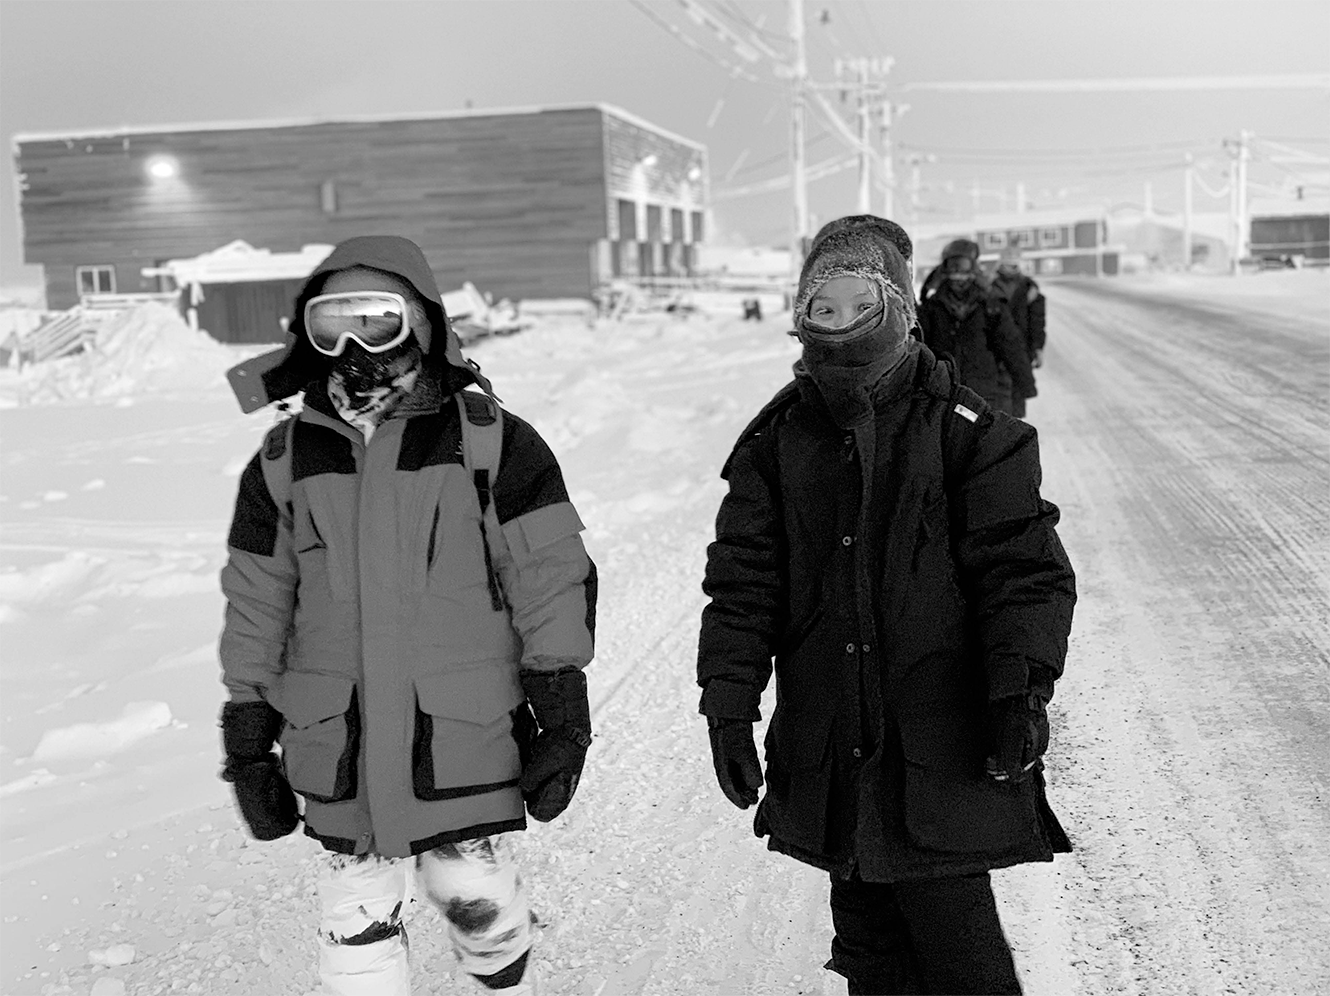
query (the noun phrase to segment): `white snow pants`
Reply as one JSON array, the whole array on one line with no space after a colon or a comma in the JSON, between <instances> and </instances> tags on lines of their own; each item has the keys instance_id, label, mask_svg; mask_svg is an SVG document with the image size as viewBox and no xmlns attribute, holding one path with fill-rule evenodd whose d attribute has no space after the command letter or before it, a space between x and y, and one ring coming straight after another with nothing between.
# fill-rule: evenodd
<instances>
[{"instance_id":1,"label":"white snow pants","mask_svg":"<svg viewBox=\"0 0 1330 996\"><path fill-rule=\"evenodd\" d=\"M323 990L329 996L410 996L407 936L402 921L404 906L411 898L412 860L335 854L330 855L318 884L322 907L319 968ZM531 946L531 923L527 895L507 842L499 835L445 845L414 858L415 880L446 918L449 939L461 967L493 991L518 993L522 974L517 964ZM517 968L516 978L504 969Z\"/></svg>"}]
</instances>

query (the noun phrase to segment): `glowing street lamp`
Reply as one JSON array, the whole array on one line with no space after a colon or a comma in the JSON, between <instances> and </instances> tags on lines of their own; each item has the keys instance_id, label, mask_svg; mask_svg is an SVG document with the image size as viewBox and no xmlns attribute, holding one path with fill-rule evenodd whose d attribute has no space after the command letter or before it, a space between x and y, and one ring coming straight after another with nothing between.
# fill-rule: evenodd
<instances>
[{"instance_id":1,"label":"glowing street lamp","mask_svg":"<svg viewBox=\"0 0 1330 996\"><path fill-rule=\"evenodd\" d=\"M159 156L149 160L147 167L148 174L153 178L159 180L171 179L177 175L179 170L178 163L171 157Z\"/></svg>"}]
</instances>

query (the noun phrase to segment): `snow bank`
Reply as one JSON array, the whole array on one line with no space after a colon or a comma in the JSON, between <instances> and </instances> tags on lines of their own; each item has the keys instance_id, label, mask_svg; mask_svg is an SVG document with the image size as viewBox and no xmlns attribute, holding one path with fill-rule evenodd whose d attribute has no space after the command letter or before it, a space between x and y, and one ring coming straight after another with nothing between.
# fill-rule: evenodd
<instances>
[{"instance_id":1,"label":"snow bank","mask_svg":"<svg viewBox=\"0 0 1330 996\"><path fill-rule=\"evenodd\" d=\"M187 395L225 385L224 371L249 352L268 347L233 347L219 343L204 332L193 330L171 306L152 301L111 317L102 324L91 347L76 355L27 366L20 371L0 371L0 399L9 403L36 405L81 400L121 402L143 394Z\"/></svg>"},{"instance_id":2,"label":"snow bank","mask_svg":"<svg viewBox=\"0 0 1330 996\"><path fill-rule=\"evenodd\" d=\"M128 702L119 718L107 721L75 724L70 726L52 729L43 734L32 755L34 761L48 761L84 757L103 757L121 750L173 724L171 710L164 701Z\"/></svg>"},{"instance_id":3,"label":"snow bank","mask_svg":"<svg viewBox=\"0 0 1330 996\"><path fill-rule=\"evenodd\" d=\"M55 598L64 598L99 568L105 565L105 560L82 551L71 551L59 560L46 563L24 570L8 570L0 573L0 604L30 604L45 603Z\"/></svg>"}]
</instances>

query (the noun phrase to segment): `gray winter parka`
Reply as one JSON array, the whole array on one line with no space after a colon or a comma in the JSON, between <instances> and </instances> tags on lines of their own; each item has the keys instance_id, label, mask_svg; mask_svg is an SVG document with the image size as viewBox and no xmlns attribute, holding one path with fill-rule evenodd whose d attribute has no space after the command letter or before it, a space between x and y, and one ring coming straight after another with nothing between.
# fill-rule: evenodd
<instances>
[{"instance_id":1,"label":"gray winter parka","mask_svg":"<svg viewBox=\"0 0 1330 996\"><path fill-rule=\"evenodd\" d=\"M491 489L500 529L486 541L478 492L463 464L461 419L439 364L434 363L397 413L380 425L369 442L337 416L319 379L311 383L290 437L291 499L280 506L269 491L257 454L242 474L221 582L227 603L220 649L223 679L233 702L266 700L285 717L280 740L287 780L305 799L306 832L334 851L404 857L453 841L526 827L519 781L524 743L532 731L518 670L586 666L593 654L596 573L578 534L584 528L570 501L555 457L530 425L505 412L500 469ZM403 274L442 312L437 288L429 271L374 244L369 265ZM446 355L471 379L445 321L435 325L432 355ZM362 262L353 255L326 262L302 296L317 292L323 274ZM266 446L284 446L285 432L272 432Z\"/></svg>"}]
</instances>

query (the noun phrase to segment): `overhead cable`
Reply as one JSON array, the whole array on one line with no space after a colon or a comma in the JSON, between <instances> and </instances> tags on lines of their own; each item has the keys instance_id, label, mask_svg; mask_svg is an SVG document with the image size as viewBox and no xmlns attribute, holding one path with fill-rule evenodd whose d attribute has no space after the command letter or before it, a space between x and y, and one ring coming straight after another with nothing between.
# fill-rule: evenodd
<instances>
[{"instance_id":1,"label":"overhead cable","mask_svg":"<svg viewBox=\"0 0 1330 996\"><path fill-rule=\"evenodd\" d=\"M732 76L759 85L784 90L784 87L756 77L739 66L731 63L707 50L673 24L659 15L641 0L627 0L631 5L691 50L722 68Z\"/></svg>"}]
</instances>

